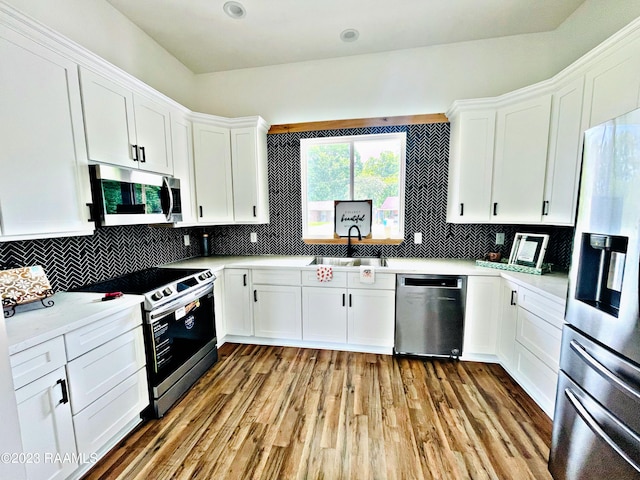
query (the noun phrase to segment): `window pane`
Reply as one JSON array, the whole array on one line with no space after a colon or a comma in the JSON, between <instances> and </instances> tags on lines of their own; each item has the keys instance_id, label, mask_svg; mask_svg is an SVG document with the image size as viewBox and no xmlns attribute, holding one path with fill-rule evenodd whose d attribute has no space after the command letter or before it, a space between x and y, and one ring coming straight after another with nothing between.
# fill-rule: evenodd
<instances>
[{"instance_id":1,"label":"window pane","mask_svg":"<svg viewBox=\"0 0 640 480\"><path fill-rule=\"evenodd\" d=\"M401 167L401 142L396 139L379 139L354 142L354 200L373 199L372 224L373 238L383 238L399 234L399 187Z\"/></svg>"},{"instance_id":2,"label":"window pane","mask_svg":"<svg viewBox=\"0 0 640 480\"><path fill-rule=\"evenodd\" d=\"M307 233L312 236L332 236L334 229L334 200L350 200L350 143L336 143L334 144L319 144L309 146L306 153L307 169L306 189L307 193Z\"/></svg>"}]
</instances>

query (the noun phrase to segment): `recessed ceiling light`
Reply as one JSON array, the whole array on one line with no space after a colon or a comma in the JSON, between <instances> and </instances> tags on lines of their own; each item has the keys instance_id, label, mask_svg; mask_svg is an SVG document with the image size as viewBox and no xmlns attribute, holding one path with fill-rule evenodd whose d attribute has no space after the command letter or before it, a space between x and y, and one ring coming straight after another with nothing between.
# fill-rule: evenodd
<instances>
[{"instance_id":1,"label":"recessed ceiling light","mask_svg":"<svg viewBox=\"0 0 640 480\"><path fill-rule=\"evenodd\" d=\"M350 28L341 32L340 37L342 41L347 42L353 42L357 40L359 36L359 34L358 30L351 28Z\"/></svg>"},{"instance_id":2,"label":"recessed ceiling light","mask_svg":"<svg viewBox=\"0 0 640 480\"><path fill-rule=\"evenodd\" d=\"M239 19L245 17L246 13L244 6L240 3L236 1L228 1L223 5L223 9L226 14L230 17L235 19Z\"/></svg>"}]
</instances>

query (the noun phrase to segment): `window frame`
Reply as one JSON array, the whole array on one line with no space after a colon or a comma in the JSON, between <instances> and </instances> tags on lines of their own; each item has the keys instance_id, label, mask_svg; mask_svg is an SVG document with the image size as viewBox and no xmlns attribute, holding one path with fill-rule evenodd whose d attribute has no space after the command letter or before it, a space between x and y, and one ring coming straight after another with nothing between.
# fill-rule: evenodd
<instances>
[{"instance_id":1,"label":"window frame","mask_svg":"<svg viewBox=\"0 0 640 480\"><path fill-rule=\"evenodd\" d=\"M340 143L349 143L350 179L350 199L336 199L339 200L353 200L355 179L354 177L355 155L354 143L360 141L367 141L379 139L391 140L396 139L400 141L400 167L398 183L398 233L393 233L388 237L372 237L371 241L393 240L398 241L404 240L405 228L405 198L406 176L406 132L395 132L391 133L369 134L304 138L300 140L301 189L303 239L316 240L334 240L334 236L309 235L307 220L308 216L307 201L307 151L309 147L316 145L324 145Z\"/></svg>"}]
</instances>

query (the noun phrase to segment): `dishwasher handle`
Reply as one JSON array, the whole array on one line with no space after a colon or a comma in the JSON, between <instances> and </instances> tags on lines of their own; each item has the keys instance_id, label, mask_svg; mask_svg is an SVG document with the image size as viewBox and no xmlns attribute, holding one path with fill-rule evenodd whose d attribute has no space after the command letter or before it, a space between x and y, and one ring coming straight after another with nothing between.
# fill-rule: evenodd
<instances>
[{"instance_id":1,"label":"dishwasher handle","mask_svg":"<svg viewBox=\"0 0 640 480\"><path fill-rule=\"evenodd\" d=\"M409 277L403 277L401 280L401 286L429 288L434 288L463 289L463 279L455 277L449 278L431 278Z\"/></svg>"}]
</instances>

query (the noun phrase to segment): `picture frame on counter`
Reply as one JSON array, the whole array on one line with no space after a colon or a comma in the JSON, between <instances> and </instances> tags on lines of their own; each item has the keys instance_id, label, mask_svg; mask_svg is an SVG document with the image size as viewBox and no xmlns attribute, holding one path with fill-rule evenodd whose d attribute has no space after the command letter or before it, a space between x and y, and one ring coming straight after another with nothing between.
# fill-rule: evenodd
<instances>
[{"instance_id":1,"label":"picture frame on counter","mask_svg":"<svg viewBox=\"0 0 640 480\"><path fill-rule=\"evenodd\" d=\"M509 264L525 266L538 269L542 268L544 257L549 239L549 234L543 234L516 233L510 255Z\"/></svg>"},{"instance_id":2,"label":"picture frame on counter","mask_svg":"<svg viewBox=\"0 0 640 480\"><path fill-rule=\"evenodd\" d=\"M372 199L355 201L349 200L334 200L334 238L348 237L349 233L349 229L355 225L359 228L362 238L372 238L371 228L372 222Z\"/></svg>"}]
</instances>

